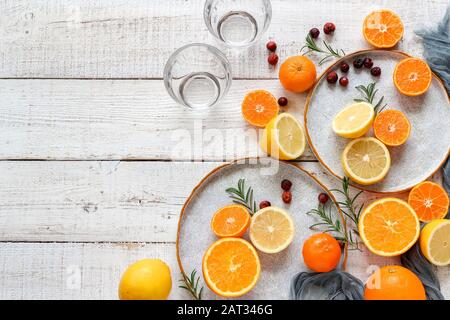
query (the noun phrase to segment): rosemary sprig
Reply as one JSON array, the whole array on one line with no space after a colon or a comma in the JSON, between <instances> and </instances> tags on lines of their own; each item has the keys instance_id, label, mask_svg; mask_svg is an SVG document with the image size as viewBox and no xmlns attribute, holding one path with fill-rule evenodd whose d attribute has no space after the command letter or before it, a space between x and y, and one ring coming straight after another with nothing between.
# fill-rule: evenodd
<instances>
[{"instance_id":1,"label":"rosemary sprig","mask_svg":"<svg viewBox=\"0 0 450 320\"><path fill-rule=\"evenodd\" d=\"M323 41L323 45L324 45L326 49L321 49L323 48L318 47L314 40L309 33L306 37L305 41L305 45L301 48L300 52L301 52L305 49L307 49L307 51L303 53L305 55L311 52L317 52L326 55L319 61L319 65L321 65L326 61L331 58L335 57L339 58L345 56L345 54L344 50L340 49L335 49L329 44L325 41Z\"/></svg>"},{"instance_id":2,"label":"rosemary sprig","mask_svg":"<svg viewBox=\"0 0 450 320\"><path fill-rule=\"evenodd\" d=\"M332 208L328 201L327 205L319 203L317 209L312 209L306 214L316 216L319 220L319 222L315 223L310 226L310 229L315 230L319 230L326 233L333 233L333 236L339 241L346 242L350 249L359 249L359 245L357 240L354 236L352 230L347 230L346 233L339 218L333 219Z\"/></svg>"},{"instance_id":3,"label":"rosemary sprig","mask_svg":"<svg viewBox=\"0 0 450 320\"><path fill-rule=\"evenodd\" d=\"M183 279L178 280L183 284L179 285L179 289L180 288L187 290L192 296L195 300L202 300L203 286L202 286L199 291L199 284L200 276L196 277L197 271L194 269L191 273L190 277L187 276L184 272L182 273Z\"/></svg>"},{"instance_id":4,"label":"rosemary sprig","mask_svg":"<svg viewBox=\"0 0 450 320\"><path fill-rule=\"evenodd\" d=\"M383 104L384 98L384 96L381 97L376 104L374 104L374 100L376 95L379 89L375 89L376 85L375 81L374 83L367 84L367 86L361 85L354 87L363 95L363 99L354 99L355 102L367 102L373 105L374 105L374 109L376 114L380 112L386 108L387 104L388 103Z\"/></svg>"},{"instance_id":5,"label":"rosemary sprig","mask_svg":"<svg viewBox=\"0 0 450 320\"><path fill-rule=\"evenodd\" d=\"M344 201L339 201L337 202L343 214L353 222L352 232L359 236L359 232L357 228L359 221L360 216L364 207L364 204L358 205L357 206L356 201L363 191L359 191L357 194L352 197L350 193L349 182L349 178L345 176L342 180L342 190L336 189L329 190L331 191L339 193L344 196Z\"/></svg>"},{"instance_id":6,"label":"rosemary sprig","mask_svg":"<svg viewBox=\"0 0 450 320\"><path fill-rule=\"evenodd\" d=\"M257 210L256 201L254 201L253 192L253 190L250 186L246 191L245 184L245 179L239 179L237 189L232 187L226 189L226 191L231 199L232 199L234 203L240 204L246 207L250 212L252 214L256 213Z\"/></svg>"}]
</instances>

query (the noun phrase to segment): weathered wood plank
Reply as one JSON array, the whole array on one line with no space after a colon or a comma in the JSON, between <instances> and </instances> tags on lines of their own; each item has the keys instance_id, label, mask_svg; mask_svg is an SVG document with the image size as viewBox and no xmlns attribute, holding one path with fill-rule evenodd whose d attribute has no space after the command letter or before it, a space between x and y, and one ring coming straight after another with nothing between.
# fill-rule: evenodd
<instances>
[{"instance_id":1,"label":"weathered wood plank","mask_svg":"<svg viewBox=\"0 0 450 320\"><path fill-rule=\"evenodd\" d=\"M285 109L302 121L306 94L291 94L284 91L277 80L235 80L229 93L221 103L208 112L194 112L177 105L166 92L162 80L23 80L0 80L0 159L30 159L111 160L131 159L174 160L215 160L220 161L258 155L261 151L256 140L262 132L244 122L241 113L241 102L247 91L255 89L266 89L278 97L283 95L289 97L289 107ZM308 149L301 159L313 159L312 153Z\"/></svg>"},{"instance_id":2,"label":"weathered wood plank","mask_svg":"<svg viewBox=\"0 0 450 320\"><path fill-rule=\"evenodd\" d=\"M180 276L174 244L168 244L90 243L0 243L0 264L1 268L0 279L0 299L117 299L117 291L121 274L131 262L144 258L159 258L163 260L170 266L173 283L172 289L169 299L190 299L189 295L183 290L178 287ZM365 282L370 273L375 267L391 264L399 264L398 259L378 257L365 251L352 251L349 258L348 272ZM441 283L441 289L445 297L450 298L450 268L446 267L437 268L437 273Z\"/></svg>"},{"instance_id":3,"label":"weathered wood plank","mask_svg":"<svg viewBox=\"0 0 450 320\"><path fill-rule=\"evenodd\" d=\"M102 78L160 78L166 60L175 49L187 43L198 42L217 43L207 31L202 15L204 0L151 0L137 0L91 1L75 0L53 1L49 0L29 1L6 0L0 2L1 19L0 24L0 77ZM223 48L231 63L235 78L276 78L276 70L268 67L266 60L267 53L264 44L268 38L275 38L279 45L278 53L281 58L298 53L304 42L304 37L309 29L315 26L320 28L328 20L337 24L337 31L331 40L334 47L341 48L348 52L368 47L361 34L362 19L373 9L388 8L398 13L405 24L405 36L398 48L414 55L421 55L422 49L419 40L412 31L422 24L437 20L443 16L448 0L402 0L387 2L383 0L376 0L369 3L356 0L342 0L334 1L312 0L292 1L272 0L273 16L271 26L259 44L248 50L235 51Z\"/></svg>"},{"instance_id":4,"label":"weathered wood plank","mask_svg":"<svg viewBox=\"0 0 450 320\"><path fill-rule=\"evenodd\" d=\"M204 176L222 163L216 162L161 162L67 161L0 161L0 171L3 175L0 184L0 241L73 241L92 242L175 242L178 219L181 208L191 191ZM330 188L339 187L339 181L331 176L316 161L300 164L311 172ZM368 193L362 200L370 201L378 196Z\"/></svg>"}]
</instances>

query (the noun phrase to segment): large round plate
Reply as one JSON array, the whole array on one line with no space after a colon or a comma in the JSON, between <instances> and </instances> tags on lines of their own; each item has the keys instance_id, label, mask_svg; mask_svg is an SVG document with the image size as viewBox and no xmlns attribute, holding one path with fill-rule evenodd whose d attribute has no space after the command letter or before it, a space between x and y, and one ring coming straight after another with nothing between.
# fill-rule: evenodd
<instances>
[{"instance_id":1,"label":"large round plate","mask_svg":"<svg viewBox=\"0 0 450 320\"><path fill-rule=\"evenodd\" d=\"M306 131L309 145L320 162L336 177L342 178L344 174L341 164L341 154L345 146L350 140L337 136L332 129L332 118L345 106L352 103L354 98L361 98L359 93L354 87L358 85L367 85L372 82L377 82L378 93L377 98L384 96L389 108L404 111L411 123L411 133L409 139L404 145L397 147L389 147L392 161L390 171L383 181L370 186L355 186L368 191L383 193L393 193L407 190L431 176L442 164L448 156L450 144L450 112L448 96L440 79L434 76L430 88L424 95L417 97L408 97L399 93L393 84L392 76L396 63L408 56L403 53L394 51L374 50L366 50L349 55L335 63L322 74L314 88L310 93L304 114ZM326 82L326 75L329 71L337 69L342 61L347 61L351 66L348 76L350 83L345 89L337 84L331 85ZM355 70L352 65L353 58L368 56L372 58L375 66L381 66L382 74L380 78L374 78L366 68ZM367 134L373 136L372 131Z\"/></svg>"},{"instance_id":2,"label":"large round plate","mask_svg":"<svg viewBox=\"0 0 450 320\"><path fill-rule=\"evenodd\" d=\"M292 216L295 226L295 238L288 248L277 254L265 254L258 251L261 262L261 276L255 288L242 298L249 299L288 299L290 280L298 272L307 270L301 257L302 242L313 232L308 227L316 220L305 213L318 205L317 195L322 192L328 192L322 184L305 170L295 165L270 159L264 159L264 163L253 160L236 162L219 167L206 176L194 190L186 202L182 210L179 222L177 241L177 252L178 260L181 271L190 274L193 270L197 270L199 275L202 275L202 258L204 253L211 244L217 240L210 227L211 218L217 209L231 203L225 191L229 186L236 187L239 179L244 178L247 186L253 186L256 203L262 200L269 200L272 204L286 209ZM292 192L293 200L289 206L282 202L280 183L286 177L293 182ZM204 299L214 299L219 298L205 284ZM333 213L337 213L336 205L332 205ZM243 237L248 240L248 235Z\"/></svg>"}]
</instances>

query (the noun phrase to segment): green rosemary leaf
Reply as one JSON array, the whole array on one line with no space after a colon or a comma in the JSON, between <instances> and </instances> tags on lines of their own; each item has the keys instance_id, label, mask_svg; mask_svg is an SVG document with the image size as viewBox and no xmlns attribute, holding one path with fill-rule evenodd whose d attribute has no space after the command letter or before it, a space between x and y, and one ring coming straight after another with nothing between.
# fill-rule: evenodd
<instances>
[{"instance_id":1,"label":"green rosemary leaf","mask_svg":"<svg viewBox=\"0 0 450 320\"><path fill-rule=\"evenodd\" d=\"M242 205L246 207L250 212L250 214L254 214L257 211L256 202L254 199L253 189L250 186L246 191L245 186L245 179L239 179L238 181L238 185L237 189L230 187L225 190L228 195L233 201L235 203L241 204Z\"/></svg>"},{"instance_id":2,"label":"green rosemary leaf","mask_svg":"<svg viewBox=\"0 0 450 320\"><path fill-rule=\"evenodd\" d=\"M178 281L185 283L178 286L180 288L188 291L195 300L201 300L201 296L203 291L203 285L200 289L200 291L198 291L200 276L196 277L197 273L198 272L194 269L191 273L189 278L185 273L181 273L183 278Z\"/></svg>"}]
</instances>

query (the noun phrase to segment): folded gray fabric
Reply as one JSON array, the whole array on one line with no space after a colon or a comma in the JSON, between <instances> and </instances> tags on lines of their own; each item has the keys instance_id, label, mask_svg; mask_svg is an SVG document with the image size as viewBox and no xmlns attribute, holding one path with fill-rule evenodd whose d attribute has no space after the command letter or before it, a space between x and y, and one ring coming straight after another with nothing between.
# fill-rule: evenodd
<instances>
[{"instance_id":1,"label":"folded gray fabric","mask_svg":"<svg viewBox=\"0 0 450 320\"><path fill-rule=\"evenodd\" d=\"M424 52L424 56L432 70L441 77L447 90L447 92L450 96L450 22L450 5L446 11L444 18L438 25L436 29L432 30L423 30L425 29L414 31L417 35L423 38Z\"/></svg>"},{"instance_id":2,"label":"folded gray fabric","mask_svg":"<svg viewBox=\"0 0 450 320\"><path fill-rule=\"evenodd\" d=\"M360 280L348 273L340 270L336 270L326 273L316 273L300 272L294 276L291 282L290 295L290 299L295 300L360 300L364 299L364 285Z\"/></svg>"},{"instance_id":3,"label":"folded gray fabric","mask_svg":"<svg viewBox=\"0 0 450 320\"><path fill-rule=\"evenodd\" d=\"M445 299L440 290L440 284L438 279L435 273L435 267L430 263L426 259L422 254L418 243L416 243L411 249L401 256L401 261L402 265L413 272L419 277L423 284L425 288L428 301L429 300L443 300Z\"/></svg>"}]
</instances>

